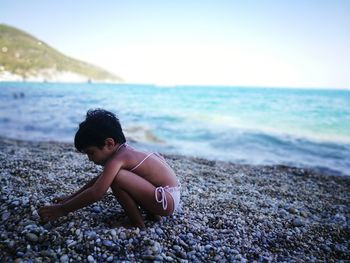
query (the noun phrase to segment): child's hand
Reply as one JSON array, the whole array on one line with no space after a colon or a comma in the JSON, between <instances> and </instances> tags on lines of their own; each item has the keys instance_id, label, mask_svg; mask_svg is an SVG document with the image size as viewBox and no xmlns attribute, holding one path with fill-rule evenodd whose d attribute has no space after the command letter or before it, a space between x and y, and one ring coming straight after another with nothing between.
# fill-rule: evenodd
<instances>
[{"instance_id":1,"label":"child's hand","mask_svg":"<svg viewBox=\"0 0 350 263\"><path fill-rule=\"evenodd\" d=\"M64 210L62 205L58 204L57 205L55 204L56 205L45 206L41 207L38 212L40 217L42 221L46 222L51 221L53 221L59 218L60 217L64 216L67 214Z\"/></svg>"}]
</instances>

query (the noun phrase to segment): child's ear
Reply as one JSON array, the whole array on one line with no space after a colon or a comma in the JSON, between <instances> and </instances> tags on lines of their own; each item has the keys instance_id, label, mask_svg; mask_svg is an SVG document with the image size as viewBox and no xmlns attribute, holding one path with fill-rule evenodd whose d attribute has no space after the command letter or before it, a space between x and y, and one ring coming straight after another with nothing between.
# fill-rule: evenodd
<instances>
[{"instance_id":1,"label":"child's ear","mask_svg":"<svg viewBox=\"0 0 350 263\"><path fill-rule=\"evenodd\" d=\"M105 139L105 146L109 149L110 149L114 148L116 144L113 138L109 138Z\"/></svg>"}]
</instances>

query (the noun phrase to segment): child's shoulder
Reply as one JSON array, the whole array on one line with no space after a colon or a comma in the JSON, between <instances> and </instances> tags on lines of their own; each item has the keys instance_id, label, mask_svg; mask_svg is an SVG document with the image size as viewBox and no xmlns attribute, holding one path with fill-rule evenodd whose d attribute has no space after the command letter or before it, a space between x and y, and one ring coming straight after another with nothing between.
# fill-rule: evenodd
<instances>
[{"instance_id":1,"label":"child's shoulder","mask_svg":"<svg viewBox=\"0 0 350 263\"><path fill-rule=\"evenodd\" d=\"M116 164L120 163L125 164L126 164L132 160L134 159L137 154L137 152L135 149L127 147L125 147L113 155L110 159L111 163Z\"/></svg>"}]
</instances>

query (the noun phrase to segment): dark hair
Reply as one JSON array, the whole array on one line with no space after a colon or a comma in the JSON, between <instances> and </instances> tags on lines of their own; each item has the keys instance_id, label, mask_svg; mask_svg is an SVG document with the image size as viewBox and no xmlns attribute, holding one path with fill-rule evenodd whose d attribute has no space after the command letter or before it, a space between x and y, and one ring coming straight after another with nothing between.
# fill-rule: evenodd
<instances>
[{"instance_id":1,"label":"dark hair","mask_svg":"<svg viewBox=\"0 0 350 263\"><path fill-rule=\"evenodd\" d=\"M116 143L124 143L126 140L122 130L122 128L118 118L111 112L101 109L96 109L92 110L89 110L86 115L86 119L80 123L78 131L76 132L74 141L76 149L81 152L86 148L90 146L96 146L102 148L105 144L105 139L110 138L114 139Z\"/></svg>"}]
</instances>

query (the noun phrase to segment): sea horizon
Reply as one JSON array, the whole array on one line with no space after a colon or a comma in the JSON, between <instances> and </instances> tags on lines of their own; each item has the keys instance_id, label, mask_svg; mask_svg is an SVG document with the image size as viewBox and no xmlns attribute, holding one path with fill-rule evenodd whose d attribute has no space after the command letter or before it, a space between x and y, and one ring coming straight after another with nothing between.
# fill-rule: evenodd
<instances>
[{"instance_id":1,"label":"sea horizon","mask_svg":"<svg viewBox=\"0 0 350 263\"><path fill-rule=\"evenodd\" d=\"M259 89L282 89L289 90L287 89L298 90L323 90L336 91L334 90L350 91L350 87L342 87L320 86L293 86L283 85L279 86L269 85L255 85L241 84L243 85L235 84L185 84L177 83L173 84L169 83L170 84L159 82L139 82L125 81L121 82L103 81L99 82L95 81L42 81L41 79L36 81L28 80L30 81L23 80L21 81L0 79L0 84L10 84L23 83L42 84L65 85L82 85L86 84L93 85L99 85L134 86L147 86L159 88L177 88L181 87L204 88L236 88Z\"/></svg>"}]
</instances>

